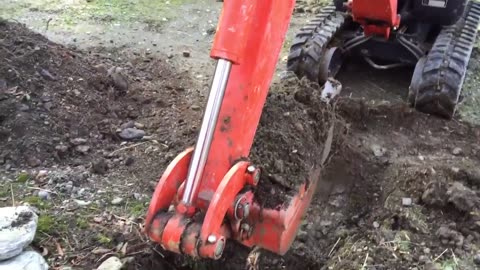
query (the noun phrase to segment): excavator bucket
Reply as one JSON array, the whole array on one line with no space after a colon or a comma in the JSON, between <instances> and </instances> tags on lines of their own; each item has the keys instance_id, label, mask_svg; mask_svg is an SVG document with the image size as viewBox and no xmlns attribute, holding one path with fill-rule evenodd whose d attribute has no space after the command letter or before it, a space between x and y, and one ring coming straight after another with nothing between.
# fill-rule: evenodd
<instances>
[{"instance_id":1,"label":"excavator bucket","mask_svg":"<svg viewBox=\"0 0 480 270\"><path fill-rule=\"evenodd\" d=\"M299 225L310 203L320 176L320 167L313 167L309 173L309 180L299 187L298 192L285 206L274 209L266 209L259 204L255 190L260 180L260 170L248 160L250 152L278 59L294 7L295 0L241 0L225 2L210 56L218 61L197 142L194 148L187 149L173 160L161 177L155 191L146 217L145 232L153 241L159 243L166 250L195 257L219 259L222 255L227 239L233 239L249 247L258 246L279 254L285 254L295 238Z\"/></svg>"}]
</instances>

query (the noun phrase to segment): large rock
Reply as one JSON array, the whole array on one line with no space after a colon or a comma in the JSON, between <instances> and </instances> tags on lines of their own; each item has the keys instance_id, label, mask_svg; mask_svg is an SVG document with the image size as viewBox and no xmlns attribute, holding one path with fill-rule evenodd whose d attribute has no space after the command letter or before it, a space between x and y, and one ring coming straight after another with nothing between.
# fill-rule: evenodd
<instances>
[{"instance_id":1,"label":"large rock","mask_svg":"<svg viewBox=\"0 0 480 270\"><path fill-rule=\"evenodd\" d=\"M24 248L32 242L34 238L37 226L38 217L29 207L23 206L18 207L8 207L0 208L0 261L6 260L18 255L22 252ZM10 268L14 270L18 268Z\"/></svg>"},{"instance_id":2,"label":"large rock","mask_svg":"<svg viewBox=\"0 0 480 270\"><path fill-rule=\"evenodd\" d=\"M26 251L15 257L11 259L4 261L0 262L0 270L48 270L49 266L45 260L39 253L32 251Z\"/></svg>"}]
</instances>

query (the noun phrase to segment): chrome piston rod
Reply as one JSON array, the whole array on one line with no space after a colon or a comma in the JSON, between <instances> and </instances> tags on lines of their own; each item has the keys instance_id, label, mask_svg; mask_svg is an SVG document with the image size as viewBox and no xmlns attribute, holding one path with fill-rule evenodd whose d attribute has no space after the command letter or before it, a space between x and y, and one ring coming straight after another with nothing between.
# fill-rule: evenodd
<instances>
[{"instance_id":1,"label":"chrome piston rod","mask_svg":"<svg viewBox=\"0 0 480 270\"><path fill-rule=\"evenodd\" d=\"M198 190L208 156L215 129L218 119L228 80L232 64L231 62L220 58L217 63L206 107L201 126L200 131L189 167L182 202L187 205L191 205Z\"/></svg>"}]
</instances>

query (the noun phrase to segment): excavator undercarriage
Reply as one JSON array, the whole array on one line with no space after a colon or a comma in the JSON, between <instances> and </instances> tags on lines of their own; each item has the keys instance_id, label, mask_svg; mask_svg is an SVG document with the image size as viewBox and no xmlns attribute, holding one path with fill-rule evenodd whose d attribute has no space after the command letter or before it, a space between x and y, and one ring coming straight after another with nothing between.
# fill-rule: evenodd
<instances>
[{"instance_id":1,"label":"excavator undercarriage","mask_svg":"<svg viewBox=\"0 0 480 270\"><path fill-rule=\"evenodd\" d=\"M299 77L304 77L322 84L330 77L335 77L346 57L359 56L376 69L389 69L405 66L415 68L408 94L408 103L420 111L451 119L454 115L473 47L476 40L477 28L480 21L480 2L460 0L440 1L398 1L398 9L392 9L392 13L399 17L383 16L392 20L367 20L362 18L374 13L368 1L355 0L348 2L338 1L322 9L315 18L309 22L297 33L290 50L287 65L288 70L293 72ZM364 12L362 4L366 7Z\"/></svg>"}]
</instances>

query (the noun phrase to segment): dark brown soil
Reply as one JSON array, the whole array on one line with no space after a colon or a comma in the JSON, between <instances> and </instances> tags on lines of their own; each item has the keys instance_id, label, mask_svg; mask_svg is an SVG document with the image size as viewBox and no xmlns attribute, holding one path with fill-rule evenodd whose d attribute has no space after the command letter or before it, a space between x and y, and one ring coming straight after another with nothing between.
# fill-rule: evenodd
<instances>
[{"instance_id":1,"label":"dark brown soil","mask_svg":"<svg viewBox=\"0 0 480 270\"><path fill-rule=\"evenodd\" d=\"M254 164L260 164L262 172L261 180L257 192L257 198L266 208L275 208L281 205L287 206L291 198L295 195L299 186L309 180L309 172L314 167L320 166L325 142L328 136L328 132L335 123L333 109L323 105L318 95L318 85L294 79L279 86L274 86L267 99L254 143L251 156Z\"/></svg>"},{"instance_id":2,"label":"dark brown soil","mask_svg":"<svg viewBox=\"0 0 480 270\"><path fill-rule=\"evenodd\" d=\"M145 127L148 136L162 125L160 135L168 133L163 127L174 127L181 130L185 120L176 119L168 120L177 111L166 109L182 105L175 101L179 97L183 97L190 83L162 60L143 55L121 55L115 52L103 53L88 53L72 50L56 44L18 24L0 21L0 58L3 62L0 66L0 118L1 122L0 139L1 164L7 163L14 167L24 163L34 167L56 163L80 163L96 153L99 148L107 150L114 144L120 141L117 128L129 121L161 116L167 118L160 121L151 121ZM110 75L109 70L116 67L123 69ZM120 60L127 57L128 61Z\"/></svg>"},{"instance_id":3,"label":"dark brown soil","mask_svg":"<svg viewBox=\"0 0 480 270\"><path fill-rule=\"evenodd\" d=\"M26 224L31 221L33 217L33 213L28 211L24 211L24 212L19 213L18 218L11 223L11 226L14 227L18 227Z\"/></svg>"}]
</instances>

